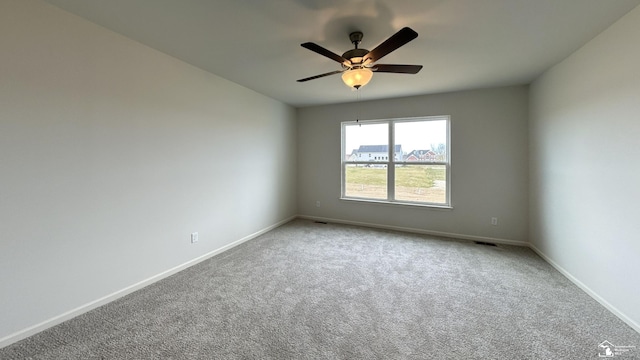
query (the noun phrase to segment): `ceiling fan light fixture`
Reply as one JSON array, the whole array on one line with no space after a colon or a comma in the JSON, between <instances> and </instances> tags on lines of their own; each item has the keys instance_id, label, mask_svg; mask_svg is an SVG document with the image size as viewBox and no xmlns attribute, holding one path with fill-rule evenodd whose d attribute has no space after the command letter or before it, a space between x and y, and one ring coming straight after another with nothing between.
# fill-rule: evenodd
<instances>
[{"instance_id":1,"label":"ceiling fan light fixture","mask_svg":"<svg viewBox=\"0 0 640 360\"><path fill-rule=\"evenodd\" d=\"M353 32L349 35L350 41L354 44L354 48L347 51L341 56L321 46L311 42L302 43L301 46L318 54L326 57L341 64L343 69L321 74L297 80L299 82L303 82L341 73L342 75L342 80L349 87L353 89L357 89L368 84L373 75L373 71L380 73L417 74L423 65L385 64L377 64L377 61L392 52L416 38L418 35L412 28L404 27L386 40L370 51L366 49L358 47L362 39L363 35L360 31Z\"/></svg>"},{"instance_id":2,"label":"ceiling fan light fixture","mask_svg":"<svg viewBox=\"0 0 640 360\"><path fill-rule=\"evenodd\" d=\"M358 89L363 86L369 83L373 75L373 73L370 69L366 68L360 68L348 70L343 73L342 78L343 82L348 86L352 88Z\"/></svg>"}]
</instances>

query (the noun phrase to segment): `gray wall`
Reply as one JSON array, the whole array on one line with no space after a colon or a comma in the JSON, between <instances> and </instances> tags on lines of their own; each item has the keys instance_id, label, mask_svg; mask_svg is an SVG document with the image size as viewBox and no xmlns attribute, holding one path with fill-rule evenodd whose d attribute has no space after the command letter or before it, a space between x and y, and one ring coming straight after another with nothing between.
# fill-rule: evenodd
<instances>
[{"instance_id":1,"label":"gray wall","mask_svg":"<svg viewBox=\"0 0 640 360\"><path fill-rule=\"evenodd\" d=\"M260 231L296 214L296 130L295 109L198 69L36 0L0 1L0 340L90 303ZM190 233L198 231L201 239L197 245L190 245Z\"/></svg>"},{"instance_id":2,"label":"gray wall","mask_svg":"<svg viewBox=\"0 0 640 360\"><path fill-rule=\"evenodd\" d=\"M640 67L640 8L636 8L571 56L548 71L532 84L530 107L530 198L531 205L530 240L540 253L586 290L640 331L640 211L638 207L640 200Z\"/></svg>"},{"instance_id":3,"label":"gray wall","mask_svg":"<svg viewBox=\"0 0 640 360\"><path fill-rule=\"evenodd\" d=\"M380 225L432 232L525 242L527 238L528 198L527 133L528 89L525 85L453 93L303 108L298 110L298 213L304 216ZM452 200L453 210L393 205L386 205L340 200L340 180L341 122L350 120L424 116L425 115L451 115ZM491 217L499 217L499 226L491 226ZM316 208L316 201L320 201L321 206ZM366 99L366 89L362 89L363 95Z\"/></svg>"}]
</instances>

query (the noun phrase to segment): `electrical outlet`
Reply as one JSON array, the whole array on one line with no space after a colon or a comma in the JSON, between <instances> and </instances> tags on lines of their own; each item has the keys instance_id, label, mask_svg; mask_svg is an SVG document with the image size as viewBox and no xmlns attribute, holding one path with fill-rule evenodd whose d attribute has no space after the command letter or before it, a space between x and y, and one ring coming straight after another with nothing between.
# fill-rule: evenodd
<instances>
[{"instance_id":1,"label":"electrical outlet","mask_svg":"<svg viewBox=\"0 0 640 360\"><path fill-rule=\"evenodd\" d=\"M321 205L320 201L316 201L316 207L320 207Z\"/></svg>"},{"instance_id":2,"label":"electrical outlet","mask_svg":"<svg viewBox=\"0 0 640 360\"><path fill-rule=\"evenodd\" d=\"M195 233L191 233L191 243L194 244L198 242L198 232L193 232Z\"/></svg>"},{"instance_id":3,"label":"electrical outlet","mask_svg":"<svg viewBox=\"0 0 640 360\"><path fill-rule=\"evenodd\" d=\"M498 218L496 217L492 217L491 220L491 225L496 226L498 225Z\"/></svg>"}]
</instances>

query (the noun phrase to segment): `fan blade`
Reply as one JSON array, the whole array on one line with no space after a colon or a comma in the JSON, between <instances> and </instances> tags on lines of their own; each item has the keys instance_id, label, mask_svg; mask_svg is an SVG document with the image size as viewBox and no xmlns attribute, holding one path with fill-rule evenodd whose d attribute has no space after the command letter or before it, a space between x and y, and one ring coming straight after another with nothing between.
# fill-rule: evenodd
<instances>
[{"instance_id":1,"label":"fan blade","mask_svg":"<svg viewBox=\"0 0 640 360\"><path fill-rule=\"evenodd\" d=\"M409 42L414 39L418 36L417 32L408 27L404 27L399 31L386 40L381 44L367 54L364 58L365 61L373 62L377 61L388 54Z\"/></svg>"},{"instance_id":2,"label":"fan blade","mask_svg":"<svg viewBox=\"0 0 640 360\"><path fill-rule=\"evenodd\" d=\"M376 72L389 73L395 73L414 74L418 73L422 69L423 65L407 65L385 64L377 64L372 67L372 70Z\"/></svg>"},{"instance_id":3,"label":"fan blade","mask_svg":"<svg viewBox=\"0 0 640 360\"><path fill-rule=\"evenodd\" d=\"M297 80L297 82L304 82L327 76L336 74L344 72L346 70L336 70L338 71L334 71L322 74L317 75L310 77Z\"/></svg>"},{"instance_id":4,"label":"fan blade","mask_svg":"<svg viewBox=\"0 0 640 360\"><path fill-rule=\"evenodd\" d=\"M331 59L339 63L342 63L350 65L350 61L339 55L334 53L319 45L309 42L301 44L301 46L312 51Z\"/></svg>"}]
</instances>

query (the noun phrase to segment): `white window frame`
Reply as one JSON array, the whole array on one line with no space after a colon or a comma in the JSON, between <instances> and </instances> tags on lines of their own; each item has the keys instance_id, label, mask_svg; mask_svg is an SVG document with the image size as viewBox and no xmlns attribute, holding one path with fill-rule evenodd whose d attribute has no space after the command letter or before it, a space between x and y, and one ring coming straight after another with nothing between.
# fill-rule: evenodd
<instances>
[{"instance_id":1,"label":"white window frame","mask_svg":"<svg viewBox=\"0 0 640 360\"><path fill-rule=\"evenodd\" d=\"M451 209L451 133L450 129L451 125L451 120L449 115L442 115L438 116L427 116L407 118L378 119L372 120L345 121L341 123L341 200L358 201L388 204L392 204L416 206ZM395 139L394 124L404 122L433 121L442 121L446 121L446 161L412 161L408 162L404 161L394 161ZM445 165L446 179L445 203L435 203L414 201L400 200L395 200L395 166L404 164L411 166L412 165ZM350 160L346 159L347 150L345 138L346 134L345 130L347 126L352 125L380 124L383 123L388 124L388 154L386 162L380 160L374 161ZM346 196L346 165L386 165L387 169L387 199L377 199Z\"/></svg>"}]
</instances>

